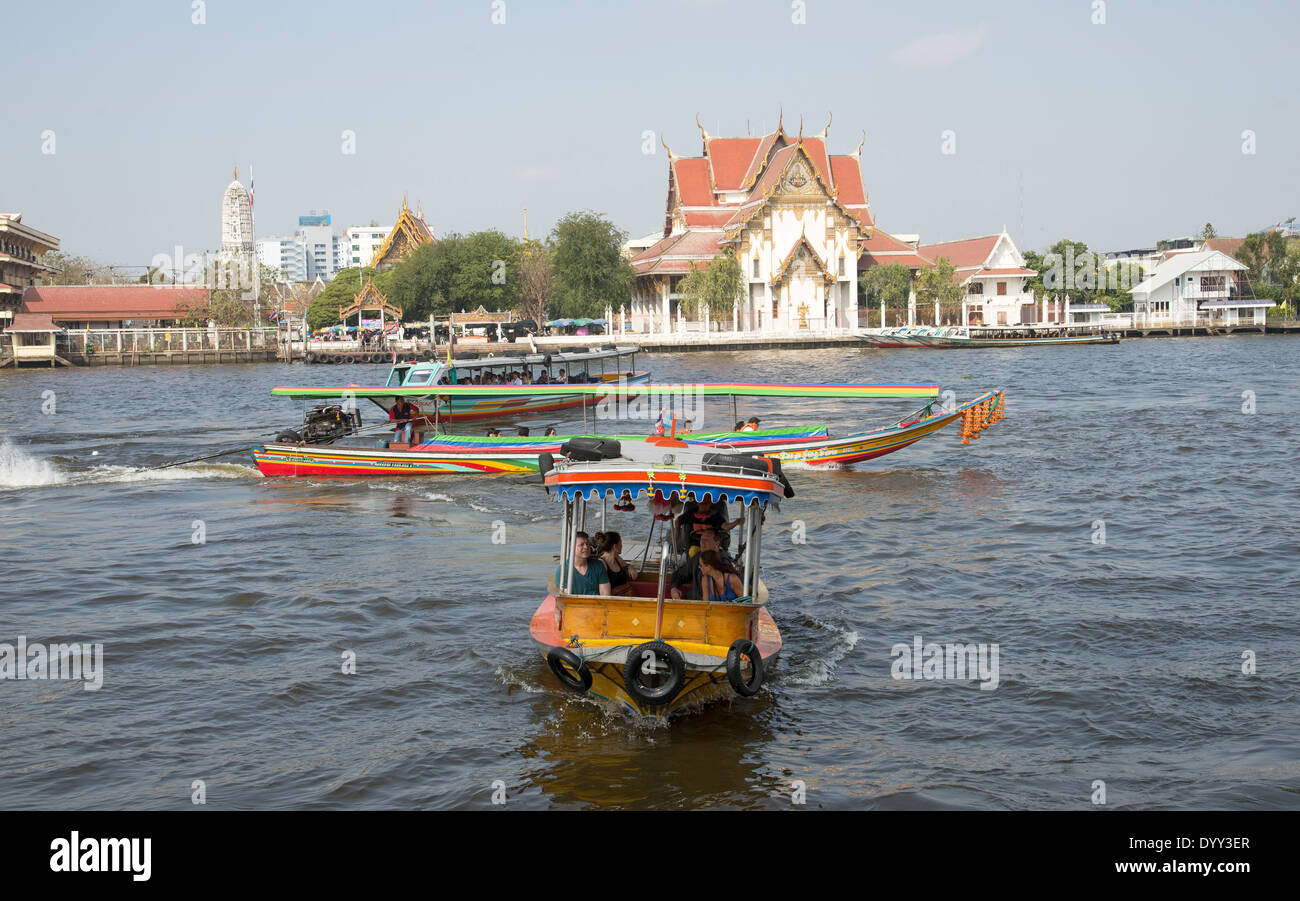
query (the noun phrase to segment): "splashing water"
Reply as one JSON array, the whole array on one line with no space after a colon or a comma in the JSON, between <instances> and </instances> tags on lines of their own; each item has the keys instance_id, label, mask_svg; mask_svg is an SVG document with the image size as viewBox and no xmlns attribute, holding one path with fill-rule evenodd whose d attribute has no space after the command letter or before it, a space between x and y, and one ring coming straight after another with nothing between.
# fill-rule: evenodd
<instances>
[{"instance_id":1,"label":"splashing water","mask_svg":"<svg viewBox=\"0 0 1300 901\"><path fill-rule=\"evenodd\" d=\"M67 475L59 471L53 464L33 456L5 441L0 444L0 488L27 488L58 484L67 480Z\"/></svg>"}]
</instances>

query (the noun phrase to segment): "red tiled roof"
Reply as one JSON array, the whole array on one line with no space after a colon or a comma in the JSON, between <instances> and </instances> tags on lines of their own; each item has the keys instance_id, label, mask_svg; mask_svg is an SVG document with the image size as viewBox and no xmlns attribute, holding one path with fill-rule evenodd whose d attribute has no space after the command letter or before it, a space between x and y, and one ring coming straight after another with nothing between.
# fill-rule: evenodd
<instances>
[{"instance_id":1,"label":"red tiled roof","mask_svg":"<svg viewBox=\"0 0 1300 901\"><path fill-rule=\"evenodd\" d=\"M686 225L694 227L720 227L726 225L734 215L736 207L732 206L726 206L703 210L697 209L684 211Z\"/></svg>"},{"instance_id":2,"label":"red tiled roof","mask_svg":"<svg viewBox=\"0 0 1300 901\"><path fill-rule=\"evenodd\" d=\"M859 259L859 270L873 266L878 266L898 264L914 269L927 268L933 266L934 262L914 252L881 254L866 251Z\"/></svg>"},{"instance_id":3,"label":"red tiled roof","mask_svg":"<svg viewBox=\"0 0 1300 901\"><path fill-rule=\"evenodd\" d=\"M779 132L773 132L760 139L760 143L757 148L750 163L740 187L743 188L757 178L771 151L780 134Z\"/></svg>"},{"instance_id":4,"label":"red tiled roof","mask_svg":"<svg viewBox=\"0 0 1300 901\"><path fill-rule=\"evenodd\" d=\"M55 325L49 315L32 313L19 312L14 314L12 323L7 330L13 332L20 332L24 331L39 332L60 331L59 327Z\"/></svg>"},{"instance_id":5,"label":"red tiled roof","mask_svg":"<svg viewBox=\"0 0 1300 901\"><path fill-rule=\"evenodd\" d=\"M934 244L922 245L919 249L924 256L936 261L941 257L946 257L956 269L976 267L981 267L988 259L1001 236L1001 234Z\"/></svg>"},{"instance_id":6,"label":"red tiled roof","mask_svg":"<svg viewBox=\"0 0 1300 901\"><path fill-rule=\"evenodd\" d=\"M28 288L22 298L26 312L41 313L64 320L107 321L123 319L167 319L179 317L176 308L179 304L206 305L209 297L208 288L199 286L103 285L97 286L37 286Z\"/></svg>"},{"instance_id":7,"label":"red tiled roof","mask_svg":"<svg viewBox=\"0 0 1300 901\"><path fill-rule=\"evenodd\" d=\"M865 252L871 252L875 253L892 251L915 252L915 247L900 240L878 228L872 230L871 236L860 242L861 250Z\"/></svg>"},{"instance_id":8,"label":"red tiled roof","mask_svg":"<svg viewBox=\"0 0 1300 901\"><path fill-rule=\"evenodd\" d=\"M1219 237L1215 238L1207 239L1204 243L1207 249L1219 251L1235 259L1235 254L1244 240L1244 238L1230 238Z\"/></svg>"},{"instance_id":9,"label":"red tiled roof","mask_svg":"<svg viewBox=\"0 0 1300 901\"><path fill-rule=\"evenodd\" d=\"M757 151L765 139L761 137L744 137L740 138L712 138L707 142L705 152L712 166L714 187L718 190L731 191L740 190L747 174L751 168Z\"/></svg>"},{"instance_id":10,"label":"red tiled roof","mask_svg":"<svg viewBox=\"0 0 1300 901\"><path fill-rule=\"evenodd\" d=\"M690 230L664 239L634 257L631 264L638 275L674 274L688 272L692 260L698 264L706 263L718 255L725 234L717 230Z\"/></svg>"},{"instance_id":11,"label":"red tiled roof","mask_svg":"<svg viewBox=\"0 0 1300 901\"><path fill-rule=\"evenodd\" d=\"M847 205L866 204L865 192L858 160L850 156L831 156L830 165L835 184L839 189L839 201Z\"/></svg>"},{"instance_id":12,"label":"red tiled roof","mask_svg":"<svg viewBox=\"0 0 1300 901\"><path fill-rule=\"evenodd\" d=\"M673 161L678 192L682 206L714 206L714 196L709 182L708 161L702 158L680 158Z\"/></svg>"}]
</instances>

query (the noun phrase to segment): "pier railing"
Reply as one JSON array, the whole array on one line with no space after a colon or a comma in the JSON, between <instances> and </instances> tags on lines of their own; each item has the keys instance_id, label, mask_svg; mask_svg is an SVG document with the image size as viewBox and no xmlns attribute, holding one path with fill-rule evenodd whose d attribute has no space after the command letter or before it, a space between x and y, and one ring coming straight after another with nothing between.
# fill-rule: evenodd
<instances>
[{"instance_id":1,"label":"pier railing","mask_svg":"<svg viewBox=\"0 0 1300 901\"><path fill-rule=\"evenodd\" d=\"M203 328L71 329L58 334L57 348L76 354L129 354L216 351L256 351L273 349L281 344L280 332L274 328Z\"/></svg>"}]
</instances>

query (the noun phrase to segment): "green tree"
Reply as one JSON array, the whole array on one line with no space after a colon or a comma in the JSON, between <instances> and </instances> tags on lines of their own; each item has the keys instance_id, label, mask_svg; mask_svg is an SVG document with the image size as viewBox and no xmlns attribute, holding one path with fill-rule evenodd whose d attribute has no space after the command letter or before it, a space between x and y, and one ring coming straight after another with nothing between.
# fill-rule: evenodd
<instances>
[{"instance_id":1,"label":"green tree","mask_svg":"<svg viewBox=\"0 0 1300 901\"><path fill-rule=\"evenodd\" d=\"M941 307L960 307L966 292L965 287L957 281L955 268L946 257L940 257L933 266L920 271L916 280L915 290L919 304L933 305L937 301Z\"/></svg>"},{"instance_id":2,"label":"green tree","mask_svg":"<svg viewBox=\"0 0 1300 901\"><path fill-rule=\"evenodd\" d=\"M518 306L519 298L517 263L519 252L518 244L497 229L470 233L461 240L452 269L450 298L456 311L462 312L476 309L481 306L490 311L512 310Z\"/></svg>"},{"instance_id":3,"label":"green tree","mask_svg":"<svg viewBox=\"0 0 1300 901\"><path fill-rule=\"evenodd\" d=\"M548 319L547 312L555 293L557 282L553 261L553 249L550 244L533 240L521 246L517 266L520 301L519 311L522 318L543 325Z\"/></svg>"},{"instance_id":4,"label":"green tree","mask_svg":"<svg viewBox=\"0 0 1300 901\"><path fill-rule=\"evenodd\" d=\"M743 291L744 279L740 266L734 255L725 253L717 256L703 269L699 269L691 262L689 274L679 283L678 290L684 310L693 317L701 317L707 305L711 317L723 317L731 313Z\"/></svg>"},{"instance_id":5,"label":"green tree","mask_svg":"<svg viewBox=\"0 0 1300 901\"><path fill-rule=\"evenodd\" d=\"M426 319L431 316L444 317L453 312L453 282L463 240L460 235L450 234L435 242L422 245L414 250L410 256L389 271L389 300L404 309L404 315L411 321Z\"/></svg>"},{"instance_id":6,"label":"green tree","mask_svg":"<svg viewBox=\"0 0 1300 901\"><path fill-rule=\"evenodd\" d=\"M900 264L892 264L872 266L865 269L859 277L860 290L868 306L877 306L883 301L887 309L905 309L911 287L912 276L909 268Z\"/></svg>"},{"instance_id":7,"label":"green tree","mask_svg":"<svg viewBox=\"0 0 1300 901\"><path fill-rule=\"evenodd\" d=\"M1247 277L1257 293L1266 285L1272 284L1268 268L1270 260L1282 260L1287 254L1286 239L1278 232L1259 232L1247 235L1235 252L1236 259L1248 267Z\"/></svg>"},{"instance_id":8,"label":"green tree","mask_svg":"<svg viewBox=\"0 0 1300 901\"><path fill-rule=\"evenodd\" d=\"M1207 222L1203 229L1201 230L1200 237L1204 240L1212 239L1217 237L1217 233L1212 224Z\"/></svg>"},{"instance_id":9,"label":"green tree","mask_svg":"<svg viewBox=\"0 0 1300 901\"><path fill-rule=\"evenodd\" d=\"M622 254L622 246L628 236L604 217L593 212L573 212L561 219L551 233L557 284L554 313L565 318L602 316L605 304L611 304L616 307L629 299L634 278L632 267Z\"/></svg>"}]
</instances>

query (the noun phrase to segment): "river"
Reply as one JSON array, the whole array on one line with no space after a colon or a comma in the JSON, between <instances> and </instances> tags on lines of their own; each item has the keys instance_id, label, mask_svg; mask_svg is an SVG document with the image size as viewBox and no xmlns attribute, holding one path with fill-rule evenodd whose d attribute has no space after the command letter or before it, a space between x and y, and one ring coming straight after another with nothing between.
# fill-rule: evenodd
<instances>
[{"instance_id":1,"label":"river","mask_svg":"<svg viewBox=\"0 0 1300 901\"><path fill-rule=\"evenodd\" d=\"M954 426L912 447L843 472L790 472L797 494L768 520L763 573L786 647L761 694L658 725L635 723L564 691L527 635L553 563L561 510L531 477L443 477L401 482L261 478L245 453L161 471L147 467L247 446L299 421L306 404L269 396L275 384L372 383L386 368L259 365L9 371L0 376L0 541L5 561L0 642L103 644L102 687L75 680L1 680L0 801L12 808L189 808L198 790L213 808L484 808L501 799L516 808L1088 808L1144 808L1295 808L1300 800L1300 639L1295 402L1300 376L1294 337L1129 340L1113 346L946 351L868 349L638 356L658 380L937 383L963 400L1004 387L1010 416L964 447ZM771 426L826 423L834 434L899 418L914 402L772 399L743 400L739 411ZM894 650L922 642L997 645L996 686L970 679L898 679ZM645 546L640 510L618 521L629 556ZM730 412L717 405L696 428L726 428ZM581 415L556 423L580 432Z\"/></svg>"}]
</instances>

